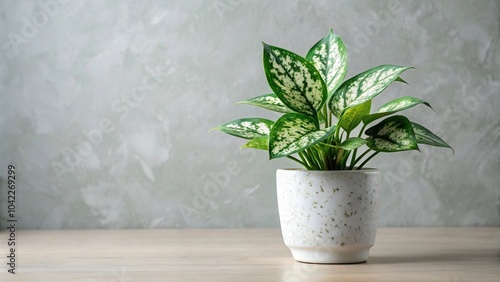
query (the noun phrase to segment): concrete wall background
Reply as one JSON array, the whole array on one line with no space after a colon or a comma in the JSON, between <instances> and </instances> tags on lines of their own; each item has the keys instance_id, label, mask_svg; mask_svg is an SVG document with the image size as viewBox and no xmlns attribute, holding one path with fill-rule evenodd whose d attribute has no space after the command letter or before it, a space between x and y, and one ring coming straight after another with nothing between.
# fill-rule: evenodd
<instances>
[{"instance_id":1,"label":"concrete wall background","mask_svg":"<svg viewBox=\"0 0 500 282\"><path fill-rule=\"evenodd\" d=\"M374 65L389 63L417 67L403 75L410 85L394 84L376 100L374 108L398 96L411 95L429 101L437 112L421 107L406 112L410 118L431 128L453 146L455 151L425 147L422 151L379 156L370 163L385 173L380 226L498 226L500 222L500 149L499 91L500 87L500 3L496 1L244 1L227 0L207 1L42 1L5 1L0 4L0 33L2 40L0 58L0 133L2 137L0 144L0 214L3 225L7 216L7 164L15 164L17 179L17 214L21 228L146 228L169 227L274 227L279 225L274 184L275 169L296 165L286 160L268 161L265 152L239 150L243 141L217 132L206 134L210 128L233 119L252 116L277 117L260 109L234 104L241 100L269 92L262 67L262 41L303 54L332 27L343 39L350 53L348 78Z\"/></svg>"}]
</instances>

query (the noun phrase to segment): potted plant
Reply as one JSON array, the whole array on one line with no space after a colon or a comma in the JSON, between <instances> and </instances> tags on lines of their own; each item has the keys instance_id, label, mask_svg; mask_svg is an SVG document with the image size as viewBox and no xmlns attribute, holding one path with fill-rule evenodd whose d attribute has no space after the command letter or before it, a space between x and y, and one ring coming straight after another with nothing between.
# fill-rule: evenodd
<instances>
[{"instance_id":1,"label":"potted plant","mask_svg":"<svg viewBox=\"0 0 500 282\"><path fill-rule=\"evenodd\" d=\"M268 151L270 159L286 157L302 165L305 169L278 169L277 174L277 191L280 221L284 242L290 249L294 258L299 261L313 263L353 263L367 261L369 250L375 242L378 196L380 192L380 173L377 169L365 168L366 163L381 152L396 152L419 149L419 144L451 148L446 142L421 125L410 121L404 116L394 114L421 104L431 108L428 103L415 97L405 96L388 102L375 111L371 112L371 101L394 81L407 83L399 76L411 67L392 65L379 65L344 81L347 70L347 55L346 48L341 38L331 31L314 45L304 57L287 50L263 43L263 64L268 84L273 92L240 102L284 114L276 121L260 118L243 118L223 124L215 128L225 133L250 140L242 147Z\"/></svg>"}]
</instances>

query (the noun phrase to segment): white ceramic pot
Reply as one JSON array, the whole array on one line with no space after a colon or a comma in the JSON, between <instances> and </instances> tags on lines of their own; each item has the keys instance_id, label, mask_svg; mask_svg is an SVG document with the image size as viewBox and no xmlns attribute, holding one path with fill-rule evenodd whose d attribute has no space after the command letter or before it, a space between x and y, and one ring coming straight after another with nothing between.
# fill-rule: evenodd
<instances>
[{"instance_id":1,"label":"white ceramic pot","mask_svg":"<svg viewBox=\"0 0 500 282\"><path fill-rule=\"evenodd\" d=\"M373 169L368 169L348 171L312 171L293 169L278 169L277 174L277 193L281 228L285 245L291 250L294 259L301 262L316 263L357 263L366 261L368 257L370 248L374 245L377 227L378 203L381 179L379 170Z\"/></svg>"}]
</instances>

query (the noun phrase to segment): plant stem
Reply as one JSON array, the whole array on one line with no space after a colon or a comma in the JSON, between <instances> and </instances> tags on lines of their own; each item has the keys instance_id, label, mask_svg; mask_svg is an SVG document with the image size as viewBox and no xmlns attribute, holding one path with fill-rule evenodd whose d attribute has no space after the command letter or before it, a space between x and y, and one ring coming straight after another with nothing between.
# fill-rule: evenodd
<instances>
[{"instance_id":1,"label":"plant stem","mask_svg":"<svg viewBox=\"0 0 500 282\"><path fill-rule=\"evenodd\" d=\"M350 167L354 167L356 158L356 156L358 148L356 148L355 150L354 148L353 154L351 160L351 162ZM360 131L358 135L358 138L361 138L361 136L367 125L368 124L364 124Z\"/></svg>"},{"instance_id":2,"label":"plant stem","mask_svg":"<svg viewBox=\"0 0 500 282\"><path fill-rule=\"evenodd\" d=\"M346 166L348 158L349 158L351 151L346 151L346 153L344 153L344 155L342 159L342 165L341 169L344 170Z\"/></svg>"},{"instance_id":3,"label":"plant stem","mask_svg":"<svg viewBox=\"0 0 500 282\"><path fill-rule=\"evenodd\" d=\"M329 166L328 163L328 158L329 154L328 153L329 148L325 148L324 146L318 145L317 145L319 152L320 150L321 160L323 164L324 170L328 170Z\"/></svg>"},{"instance_id":4,"label":"plant stem","mask_svg":"<svg viewBox=\"0 0 500 282\"><path fill-rule=\"evenodd\" d=\"M337 123L337 125L334 136L335 140L335 141L339 141L340 139L339 140L340 127L341 129L340 122L341 120L339 119Z\"/></svg>"},{"instance_id":5,"label":"plant stem","mask_svg":"<svg viewBox=\"0 0 500 282\"><path fill-rule=\"evenodd\" d=\"M299 152L300 157L304 160L304 162L308 164L309 168L307 169L312 170L319 170L319 168L315 159L313 153L310 152L310 149L308 149L302 152Z\"/></svg>"},{"instance_id":6,"label":"plant stem","mask_svg":"<svg viewBox=\"0 0 500 282\"><path fill-rule=\"evenodd\" d=\"M324 107L327 108L328 117L327 117L329 121L329 125L331 126L333 125L332 122L332 114L330 110L329 110L327 106Z\"/></svg>"},{"instance_id":7,"label":"plant stem","mask_svg":"<svg viewBox=\"0 0 500 282\"><path fill-rule=\"evenodd\" d=\"M317 112L317 117L318 121L325 120L325 119L325 117L324 117L322 112L320 111ZM326 125L326 121L325 121L325 125Z\"/></svg>"},{"instance_id":8,"label":"plant stem","mask_svg":"<svg viewBox=\"0 0 500 282\"><path fill-rule=\"evenodd\" d=\"M355 164L356 156L358 148L357 148L353 150L353 154L351 158L351 162L350 167L353 167Z\"/></svg>"},{"instance_id":9,"label":"plant stem","mask_svg":"<svg viewBox=\"0 0 500 282\"><path fill-rule=\"evenodd\" d=\"M308 161L305 157L304 154L304 152L298 152L298 154L300 158L304 164L304 165L308 170L312 170L312 169L309 162Z\"/></svg>"},{"instance_id":10,"label":"plant stem","mask_svg":"<svg viewBox=\"0 0 500 282\"><path fill-rule=\"evenodd\" d=\"M349 168L349 170L352 170L354 168L355 164L359 162L363 157L371 151L371 149L368 149L362 154L354 161Z\"/></svg>"},{"instance_id":11,"label":"plant stem","mask_svg":"<svg viewBox=\"0 0 500 282\"><path fill-rule=\"evenodd\" d=\"M358 170L362 169L365 164L380 152L377 152L379 151L375 152L366 159L357 169Z\"/></svg>"},{"instance_id":12,"label":"plant stem","mask_svg":"<svg viewBox=\"0 0 500 282\"><path fill-rule=\"evenodd\" d=\"M325 128L328 128L330 125L329 121L329 117L328 113L327 108L325 105L323 108L323 114L325 118Z\"/></svg>"},{"instance_id":13,"label":"plant stem","mask_svg":"<svg viewBox=\"0 0 500 282\"><path fill-rule=\"evenodd\" d=\"M324 165L321 158L320 153L316 147L312 147L308 149L315 162L316 166L318 169L319 170L324 170Z\"/></svg>"},{"instance_id":14,"label":"plant stem","mask_svg":"<svg viewBox=\"0 0 500 282\"><path fill-rule=\"evenodd\" d=\"M336 159L336 166L335 164L336 169L341 169L343 155L345 151L344 149L339 149Z\"/></svg>"},{"instance_id":15,"label":"plant stem","mask_svg":"<svg viewBox=\"0 0 500 282\"><path fill-rule=\"evenodd\" d=\"M297 162L303 166L307 169L309 170L310 169L308 165L300 160L292 156L288 156L286 157Z\"/></svg>"},{"instance_id":16,"label":"plant stem","mask_svg":"<svg viewBox=\"0 0 500 282\"><path fill-rule=\"evenodd\" d=\"M322 142L319 144L326 146L330 148L337 149L341 148L340 147L326 143Z\"/></svg>"},{"instance_id":17,"label":"plant stem","mask_svg":"<svg viewBox=\"0 0 500 282\"><path fill-rule=\"evenodd\" d=\"M363 132L365 129L367 125L368 124L364 124L360 131L358 135L359 138L361 138L361 136L363 133Z\"/></svg>"}]
</instances>

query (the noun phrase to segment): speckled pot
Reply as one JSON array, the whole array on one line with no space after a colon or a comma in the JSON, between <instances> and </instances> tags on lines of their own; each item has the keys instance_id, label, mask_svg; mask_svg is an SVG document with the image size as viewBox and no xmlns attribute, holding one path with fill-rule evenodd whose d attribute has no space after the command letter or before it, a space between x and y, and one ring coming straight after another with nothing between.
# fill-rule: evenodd
<instances>
[{"instance_id":1,"label":"speckled pot","mask_svg":"<svg viewBox=\"0 0 500 282\"><path fill-rule=\"evenodd\" d=\"M292 169L278 169L277 174L277 192L280 221L284 243L291 251L294 259L301 262L316 263L357 263L366 261L368 257L370 248L374 245L377 227L378 203L381 179L379 170L373 169L365 169L358 171L311 171Z\"/></svg>"}]
</instances>

